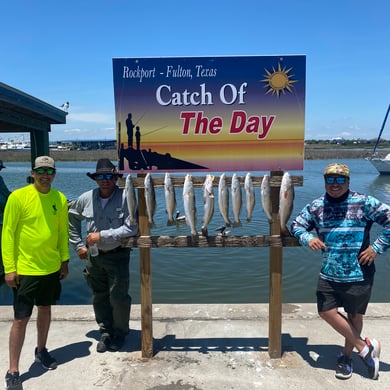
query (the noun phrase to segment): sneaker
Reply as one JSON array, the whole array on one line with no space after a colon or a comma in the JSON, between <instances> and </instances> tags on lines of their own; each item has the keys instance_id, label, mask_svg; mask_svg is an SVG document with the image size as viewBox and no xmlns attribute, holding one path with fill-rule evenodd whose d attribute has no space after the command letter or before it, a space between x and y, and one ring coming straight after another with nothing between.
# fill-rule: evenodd
<instances>
[{"instance_id":1,"label":"sneaker","mask_svg":"<svg viewBox=\"0 0 390 390\"><path fill-rule=\"evenodd\" d=\"M23 388L21 380L19 376L19 372L16 372L10 373L7 371L5 378L5 389L19 390L23 390Z\"/></svg>"},{"instance_id":2,"label":"sneaker","mask_svg":"<svg viewBox=\"0 0 390 390\"><path fill-rule=\"evenodd\" d=\"M368 374L371 379L377 379L379 375L379 359L381 350L381 346L380 342L375 339L372 339L366 338L365 341L368 347L369 347L369 351L366 356L362 358L364 362L368 369Z\"/></svg>"},{"instance_id":3,"label":"sneaker","mask_svg":"<svg viewBox=\"0 0 390 390\"><path fill-rule=\"evenodd\" d=\"M114 337L109 347L110 351L111 351L115 352L120 350L122 348L125 341L125 336L123 335L118 335Z\"/></svg>"},{"instance_id":4,"label":"sneaker","mask_svg":"<svg viewBox=\"0 0 390 390\"><path fill-rule=\"evenodd\" d=\"M52 370L57 368L57 363L55 359L50 355L46 348L44 348L40 351L38 353L38 348L35 348L35 362L40 363L41 363L42 367L49 370Z\"/></svg>"},{"instance_id":5,"label":"sneaker","mask_svg":"<svg viewBox=\"0 0 390 390\"><path fill-rule=\"evenodd\" d=\"M97 347L96 349L98 353L102 353L106 352L111 344L111 339L109 334L105 333L103 333L97 345Z\"/></svg>"},{"instance_id":6,"label":"sneaker","mask_svg":"<svg viewBox=\"0 0 390 390\"><path fill-rule=\"evenodd\" d=\"M337 364L335 376L339 379L349 379L352 375L353 370L352 363L352 359L349 357L342 354L341 353L337 360Z\"/></svg>"}]
</instances>

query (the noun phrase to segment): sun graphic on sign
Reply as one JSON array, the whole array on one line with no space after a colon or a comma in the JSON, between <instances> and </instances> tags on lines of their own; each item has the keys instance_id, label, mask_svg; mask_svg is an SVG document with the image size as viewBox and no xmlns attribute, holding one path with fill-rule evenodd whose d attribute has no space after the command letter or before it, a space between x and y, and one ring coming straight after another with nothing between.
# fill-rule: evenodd
<instances>
[{"instance_id":1,"label":"sun graphic on sign","mask_svg":"<svg viewBox=\"0 0 390 390\"><path fill-rule=\"evenodd\" d=\"M278 69L273 68L273 71L271 72L265 68L266 74L266 78L260 81L267 83L264 88L268 88L266 94L270 93L279 97L281 93L285 95L286 91L291 93L293 84L297 82L297 80L292 80L293 75L289 74L292 68L286 69L285 66L282 70L280 63L278 63Z\"/></svg>"}]
</instances>

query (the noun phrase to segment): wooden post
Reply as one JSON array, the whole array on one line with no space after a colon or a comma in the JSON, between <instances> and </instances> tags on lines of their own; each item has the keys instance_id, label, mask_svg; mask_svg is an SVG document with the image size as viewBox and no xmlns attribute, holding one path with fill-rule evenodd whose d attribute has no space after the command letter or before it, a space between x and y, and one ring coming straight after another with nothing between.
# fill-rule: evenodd
<instances>
[{"instance_id":1,"label":"wooden post","mask_svg":"<svg viewBox=\"0 0 390 390\"><path fill-rule=\"evenodd\" d=\"M141 305L141 321L142 343L142 358L151 358L153 355L153 335L152 312L152 288L151 284L152 280L151 265L151 248L139 248L140 254L140 281L141 289L140 293ZM139 230L140 236L149 236L150 234L146 210L145 189L140 187L138 190L138 202L139 224Z\"/></svg>"},{"instance_id":2,"label":"wooden post","mask_svg":"<svg viewBox=\"0 0 390 390\"><path fill-rule=\"evenodd\" d=\"M283 246L279 247L270 247L269 252L269 279L269 286L270 290L269 301L269 354L270 358L281 358L282 352L281 338L282 300L282 257ZM271 187L272 214L273 218L272 224L270 226L270 235L280 235L280 222L278 214L279 206L279 197L280 187ZM271 178L274 176L282 176L284 172L275 171L271 171Z\"/></svg>"}]
</instances>

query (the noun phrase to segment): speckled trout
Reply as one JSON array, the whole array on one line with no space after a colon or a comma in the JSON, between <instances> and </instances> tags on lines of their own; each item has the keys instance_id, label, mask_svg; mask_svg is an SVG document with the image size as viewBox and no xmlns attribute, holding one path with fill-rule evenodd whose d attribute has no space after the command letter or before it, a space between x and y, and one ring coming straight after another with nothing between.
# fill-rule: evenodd
<instances>
[{"instance_id":1,"label":"speckled trout","mask_svg":"<svg viewBox=\"0 0 390 390\"><path fill-rule=\"evenodd\" d=\"M271 192L269 180L269 175L265 174L263 177L261 185L261 201L263 210L266 216L269 223L272 223L272 211Z\"/></svg>"},{"instance_id":2,"label":"speckled trout","mask_svg":"<svg viewBox=\"0 0 390 390\"><path fill-rule=\"evenodd\" d=\"M174 186L173 186L171 178L170 173L167 172L165 175L164 182L164 190L165 200L166 210L168 217L167 225L169 226L175 224L174 216L176 212L176 198Z\"/></svg>"},{"instance_id":3,"label":"speckled trout","mask_svg":"<svg viewBox=\"0 0 390 390\"><path fill-rule=\"evenodd\" d=\"M242 207L242 192L239 177L235 172L232 177L231 186L232 208L234 219L233 226L236 227L242 226L242 224L240 220L240 215Z\"/></svg>"},{"instance_id":4,"label":"speckled trout","mask_svg":"<svg viewBox=\"0 0 390 390\"><path fill-rule=\"evenodd\" d=\"M192 176L188 173L185 178L183 189L183 202L186 220L187 225L190 227L192 236L196 236L198 235L196 227L196 213L195 192L193 187Z\"/></svg>"},{"instance_id":5,"label":"speckled trout","mask_svg":"<svg viewBox=\"0 0 390 390\"><path fill-rule=\"evenodd\" d=\"M252 218L252 214L255 206L255 195L254 188L252 180L252 177L250 172L248 172L245 177L244 184L245 198L246 202L247 222L250 222Z\"/></svg>"},{"instance_id":6,"label":"speckled trout","mask_svg":"<svg viewBox=\"0 0 390 390\"><path fill-rule=\"evenodd\" d=\"M226 180L226 176L224 172L220 177L219 181L218 190L218 204L220 213L224 221L226 226L232 226L232 223L229 218L229 194L227 185Z\"/></svg>"},{"instance_id":7,"label":"speckled trout","mask_svg":"<svg viewBox=\"0 0 390 390\"><path fill-rule=\"evenodd\" d=\"M137 223L137 199L136 197L134 183L133 183L131 175L130 174L126 176L125 185L125 194L128 208L129 212L130 221L131 225L133 225Z\"/></svg>"},{"instance_id":8,"label":"speckled trout","mask_svg":"<svg viewBox=\"0 0 390 390\"><path fill-rule=\"evenodd\" d=\"M293 210L294 192L294 187L290 176L288 172L285 172L282 178L280 190L279 203L279 213L281 230L281 234L286 235L291 235L287 227L287 224Z\"/></svg>"},{"instance_id":9,"label":"speckled trout","mask_svg":"<svg viewBox=\"0 0 390 390\"><path fill-rule=\"evenodd\" d=\"M154 216L156 208L156 201L154 185L152 179L151 174L147 173L144 180L145 192L146 208L148 219L149 227L154 227L156 226L154 222Z\"/></svg>"},{"instance_id":10,"label":"speckled trout","mask_svg":"<svg viewBox=\"0 0 390 390\"><path fill-rule=\"evenodd\" d=\"M208 174L203 185L203 199L204 209L202 225L201 230L203 236L208 236L208 225L211 220L213 216L214 210L214 201L215 199L213 191L213 183L215 176Z\"/></svg>"}]
</instances>

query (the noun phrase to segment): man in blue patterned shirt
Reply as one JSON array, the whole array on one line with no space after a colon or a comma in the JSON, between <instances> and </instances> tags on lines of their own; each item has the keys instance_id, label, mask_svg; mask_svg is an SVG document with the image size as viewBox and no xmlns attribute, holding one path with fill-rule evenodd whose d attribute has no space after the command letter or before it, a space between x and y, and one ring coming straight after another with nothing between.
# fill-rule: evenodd
<instances>
[{"instance_id":1,"label":"man in blue patterned shirt","mask_svg":"<svg viewBox=\"0 0 390 390\"><path fill-rule=\"evenodd\" d=\"M350 173L348 166L338 163L332 163L325 168L324 175L326 193L305 206L300 213L291 224L291 232L303 246L307 246L314 251L322 250L323 259L317 287L317 307L320 316L346 339L344 348L337 361L336 378L347 379L352 376L352 352L355 347L367 367L369 378L378 379L379 360L381 345L377 339L362 338L363 318L370 299L374 278L376 257L390 247L390 207L372 196L360 194L349 189ZM371 245L369 233L373 223L377 223L383 227L382 231ZM340 306L345 309L346 316L339 311Z\"/></svg>"}]
</instances>

